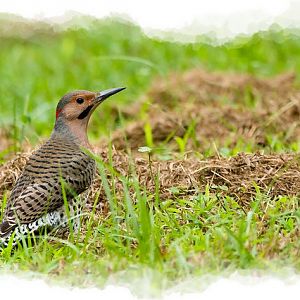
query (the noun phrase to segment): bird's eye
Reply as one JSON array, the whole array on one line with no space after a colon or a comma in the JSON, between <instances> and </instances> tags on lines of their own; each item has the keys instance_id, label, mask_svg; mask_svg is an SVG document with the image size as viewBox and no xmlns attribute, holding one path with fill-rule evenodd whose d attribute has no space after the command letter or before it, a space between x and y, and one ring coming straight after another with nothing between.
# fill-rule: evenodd
<instances>
[{"instance_id":1,"label":"bird's eye","mask_svg":"<svg viewBox=\"0 0 300 300\"><path fill-rule=\"evenodd\" d=\"M84 99L82 98L77 98L76 101L78 104L82 104L84 101Z\"/></svg>"}]
</instances>

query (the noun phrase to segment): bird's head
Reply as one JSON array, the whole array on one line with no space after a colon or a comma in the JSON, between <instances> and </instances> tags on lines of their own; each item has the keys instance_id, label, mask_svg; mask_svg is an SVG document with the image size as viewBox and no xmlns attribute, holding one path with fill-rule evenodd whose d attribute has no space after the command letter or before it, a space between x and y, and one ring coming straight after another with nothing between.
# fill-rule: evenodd
<instances>
[{"instance_id":1,"label":"bird's head","mask_svg":"<svg viewBox=\"0 0 300 300\"><path fill-rule=\"evenodd\" d=\"M89 119L92 113L96 108L102 102L109 97L125 89L124 87L120 88L115 88L107 90L100 92L92 92L83 90L71 92L63 96L60 100L57 106L56 111L56 120L61 118L69 122L75 121L80 123L81 122L86 123Z\"/></svg>"},{"instance_id":2,"label":"bird's head","mask_svg":"<svg viewBox=\"0 0 300 300\"><path fill-rule=\"evenodd\" d=\"M87 128L88 122L92 113L97 107L101 103L106 99L111 96L125 89L124 87L121 88L115 88L107 90L100 92L93 92L82 90L69 93L62 97L57 106L56 111L56 120L54 129L53 134L67 134L66 137L76 137L82 145L89 145L87 135Z\"/></svg>"}]
</instances>

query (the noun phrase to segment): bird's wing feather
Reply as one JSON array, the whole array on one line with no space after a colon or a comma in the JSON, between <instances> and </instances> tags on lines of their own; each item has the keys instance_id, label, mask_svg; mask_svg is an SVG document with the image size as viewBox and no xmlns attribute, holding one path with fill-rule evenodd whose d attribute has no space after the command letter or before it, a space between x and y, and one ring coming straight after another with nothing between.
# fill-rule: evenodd
<instances>
[{"instance_id":1,"label":"bird's wing feather","mask_svg":"<svg viewBox=\"0 0 300 300\"><path fill-rule=\"evenodd\" d=\"M26 165L22 174L17 181L8 200L3 222L0 226L0 235L10 230L18 224L30 223L36 220L44 214L55 210L64 204L61 188L61 177L66 184L66 194L68 202L76 195L78 195L87 189L91 183L95 170L95 164L94 160L84 153L75 145L66 143L66 141L59 142L58 140L50 140L39 149L33 153ZM58 143L61 143L58 148Z\"/></svg>"},{"instance_id":2,"label":"bird's wing feather","mask_svg":"<svg viewBox=\"0 0 300 300\"><path fill-rule=\"evenodd\" d=\"M12 226L18 223L30 223L36 220L45 214L53 211L64 205L61 186L62 181L57 177L47 181L40 181L28 184L28 179L27 177L22 180L22 176L18 185L16 185L12 193L13 198L10 197L6 210L4 219ZM70 172L68 176L63 176L63 181L65 184L66 197L68 201L80 194L87 189L91 181L92 177L89 166L79 174Z\"/></svg>"},{"instance_id":3,"label":"bird's wing feather","mask_svg":"<svg viewBox=\"0 0 300 300\"><path fill-rule=\"evenodd\" d=\"M11 201L7 207L5 213L5 218L11 225L21 223L19 224L33 222L47 212L50 212L61 206L61 191L60 184L58 180L50 182L43 182L31 183L18 194L16 198Z\"/></svg>"}]
</instances>

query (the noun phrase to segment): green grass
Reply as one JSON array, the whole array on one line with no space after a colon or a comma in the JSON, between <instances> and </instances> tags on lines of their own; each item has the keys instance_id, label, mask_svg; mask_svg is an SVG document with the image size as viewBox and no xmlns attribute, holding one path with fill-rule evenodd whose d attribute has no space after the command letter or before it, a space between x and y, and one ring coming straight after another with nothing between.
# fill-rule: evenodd
<instances>
[{"instance_id":1,"label":"green grass","mask_svg":"<svg viewBox=\"0 0 300 300\"><path fill-rule=\"evenodd\" d=\"M70 235L69 239L65 240L48 236L41 237L36 245L32 247L24 245L12 252L9 247L3 251L0 257L1 263L9 269L29 270L48 275L53 279L59 279L72 284L83 286L94 284L103 285L108 277L114 274L123 282L134 281L136 277L127 277L132 272L138 279L147 269L160 274L149 281L156 288L166 288L173 282L192 276L203 275L209 272L216 273L238 269L277 269L289 265L299 269L299 256L297 255L300 244L298 236L298 230L300 219L299 198L280 197L271 199L258 191L247 212L233 197L223 196L217 192L220 187L207 187L205 193L196 193L191 197L183 199L179 196L175 200L167 200L163 202L156 202L155 197L140 186L133 172L128 180L97 158L103 184L110 207L110 215L103 216L94 209L85 219L85 229L77 236ZM113 182L117 177L122 180L125 192L121 200L114 189L110 189L107 181L108 175ZM136 199L131 198L128 190L134 188Z\"/></svg>"},{"instance_id":2,"label":"green grass","mask_svg":"<svg viewBox=\"0 0 300 300\"><path fill-rule=\"evenodd\" d=\"M46 274L53 278L79 285L97 284L102 286L112 274L122 282L149 276L152 287L162 288L177 280L194 275L238 269L267 268L275 269L288 265L300 270L298 229L300 221L299 199L284 196L270 199L258 191L247 211L232 197L219 195L217 187L208 186L204 193L197 192L188 198L176 196L180 187L174 187L173 192L176 200L160 201L158 193L150 193L140 186L133 169L131 176L123 177L114 170L111 163L106 165L98 159L98 166L110 211L108 215L101 215L95 209L85 218L85 231L83 235L65 240L56 239L49 234L32 247L19 247L12 253L9 247L0 254L0 263L5 269L30 271ZM14 146L0 155L3 159L7 153L18 150L23 140L28 139L35 145L39 140L47 137L53 128L55 107L59 98L67 92L76 89L100 90L125 85L127 90L104 104L93 117L89 133L94 143L101 135L108 135L124 122L113 113L113 106L129 106L138 100L147 90L152 80L158 76L164 76L173 71L182 71L197 67L214 70L246 72L258 76L268 76L291 70L300 72L300 38L285 31L275 30L230 42L221 46L213 46L202 41L192 44L182 44L148 38L135 26L125 23L105 21L91 22L88 29L83 28L33 34L30 38L13 37L1 37L0 59L1 95L0 126L9 130ZM282 137L278 135L270 135L271 151L299 151L298 143L286 146ZM233 149L225 147L218 150L221 155L230 156L242 151L254 151L253 144L240 142ZM180 154L185 154L187 140L193 138L194 125L192 121L184 136L176 139ZM122 180L125 193L120 200L117 196L116 187L110 188L108 182L117 177ZM145 124L145 146L154 148L151 125ZM135 190L135 199L130 198L129 189ZM216 152L212 150L203 155L208 156ZM250 100L249 107L254 106Z\"/></svg>"}]
</instances>

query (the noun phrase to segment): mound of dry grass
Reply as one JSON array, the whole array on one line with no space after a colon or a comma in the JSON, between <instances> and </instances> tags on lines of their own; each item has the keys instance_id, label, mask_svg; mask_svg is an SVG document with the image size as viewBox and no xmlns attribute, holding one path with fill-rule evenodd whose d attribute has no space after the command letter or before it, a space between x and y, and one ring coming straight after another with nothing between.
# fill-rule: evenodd
<instances>
[{"instance_id":1,"label":"mound of dry grass","mask_svg":"<svg viewBox=\"0 0 300 300\"><path fill-rule=\"evenodd\" d=\"M133 176L132 169L134 169L141 188L150 195L155 193L155 181L158 177L159 189L159 196L161 200L183 198L192 198L196 195L205 191L209 185L211 193L233 196L246 209L258 190L272 198L280 195L297 196L300 192L300 156L291 154L272 155L254 154L246 154L242 153L234 157L228 158L212 158L204 160L189 158L178 160L163 161L153 160L150 165L148 158L134 157L129 157L125 152L114 150L112 158L114 173L122 175L128 178ZM19 175L31 153L23 153L17 155L14 159L0 166L0 200L5 191L9 191ZM89 200L93 201L95 194L99 194L100 207L105 207L104 212L108 210L106 204L107 198L99 174L92 185L92 196ZM112 175L108 167L106 173L111 188L115 187L116 194L121 202L124 196L123 186L120 176ZM108 163L108 152L99 149L99 153L104 162ZM132 198L136 199L133 188L130 192Z\"/></svg>"},{"instance_id":2,"label":"mound of dry grass","mask_svg":"<svg viewBox=\"0 0 300 300\"><path fill-rule=\"evenodd\" d=\"M246 74L242 74L209 72L199 69L195 69L182 73L169 74L171 75L165 79L160 78L154 81L148 95L153 99L154 103L158 103L166 107L171 107L186 103L187 99L191 99L200 104L209 104L212 102L217 102L222 98L229 98L233 103L244 105L247 100L247 96L252 98L257 97L261 99L260 103L262 107L272 106L276 108L285 102L286 98L295 91L295 74L291 72L282 74L272 78L266 79L262 79Z\"/></svg>"},{"instance_id":3,"label":"mound of dry grass","mask_svg":"<svg viewBox=\"0 0 300 300\"><path fill-rule=\"evenodd\" d=\"M270 79L258 79L249 75L233 74L210 73L195 69L182 74L171 74L167 79L160 79L154 82L146 98L153 102L149 107L147 120L131 122L127 128L115 132L112 137L112 143L117 149L121 149L128 145L132 150L145 144L144 126L148 121L151 125L154 144L163 141L173 136L183 137L192 120L195 124L194 137L195 144L188 144L188 150L206 151L213 142L220 146L234 147L238 140L244 140L263 147L267 144L268 134L280 134L282 139L287 143L297 141L300 137L300 95L294 86L295 75L291 73L284 74ZM123 112L129 119L131 114L137 115L139 107L135 106L130 113L128 109Z\"/></svg>"}]
</instances>

